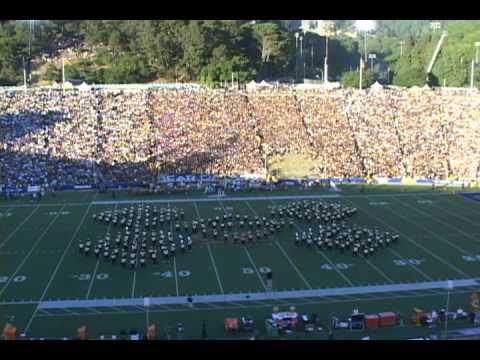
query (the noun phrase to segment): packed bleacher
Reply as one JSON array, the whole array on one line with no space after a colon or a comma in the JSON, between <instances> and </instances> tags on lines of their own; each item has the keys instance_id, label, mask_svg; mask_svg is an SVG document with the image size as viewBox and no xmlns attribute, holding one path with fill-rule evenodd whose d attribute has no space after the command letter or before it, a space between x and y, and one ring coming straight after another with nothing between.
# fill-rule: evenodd
<instances>
[{"instance_id":1,"label":"packed bleacher","mask_svg":"<svg viewBox=\"0 0 480 360\"><path fill-rule=\"evenodd\" d=\"M162 89L68 91L38 90L0 92L0 184L10 188L38 185L52 188L69 184L124 183L154 183L160 174L208 174L221 176L259 172L263 169L265 156L304 153L314 160L318 177L418 177L430 179L456 179L477 181L480 175L480 96L465 93L431 90L385 89L381 91L364 91L345 89L305 92L279 90L268 92L233 92L206 90L201 91Z\"/></svg>"}]
</instances>

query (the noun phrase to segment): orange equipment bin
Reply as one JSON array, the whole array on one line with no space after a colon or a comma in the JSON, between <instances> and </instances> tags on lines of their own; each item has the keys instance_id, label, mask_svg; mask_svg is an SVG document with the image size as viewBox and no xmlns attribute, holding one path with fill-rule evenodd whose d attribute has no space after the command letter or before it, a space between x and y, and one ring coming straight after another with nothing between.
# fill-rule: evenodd
<instances>
[{"instance_id":1,"label":"orange equipment bin","mask_svg":"<svg viewBox=\"0 0 480 360\"><path fill-rule=\"evenodd\" d=\"M421 319L423 318L424 314L423 310L416 308L414 308L414 315L412 319L415 324L419 326L421 325Z\"/></svg>"},{"instance_id":2,"label":"orange equipment bin","mask_svg":"<svg viewBox=\"0 0 480 360\"><path fill-rule=\"evenodd\" d=\"M367 329L371 329L378 328L379 326L379 316L375 314L365 315L365 326Z\"/></svg>"},{"instance_id":3,"label":"orange equipment bin","mask_svg":"<svg viewBox=\"0 0 480 360\"><path fill-rule=\"evenodd\" d=\"M384 312L378 314L379 318L379 324L381 327L390 326L394 326L396 323L396 314L393 312Z\"/></svg>"},{"instance_id":4,"label":"orange equipment bin","mask_svg":"<svg viewBox=\"0 0 480 360\"><path fill-rule=\"evenodd\" d=\"M7 323L4 328L3 331L3 335L5 340L16 340L16 327L11 324Z\"/></svg>"},{"instance_id":5,"label":"orange equipment bin","mask_svg":"<svg viewBox=\"0 0 480 360\"><path fill-rule=\"evenodd\" d=\"M228 332L233 331L237 331L239 328L239 322L240 324L239 318L225 318L224 321L225 331Z\"/></svg>"}]
</instances>

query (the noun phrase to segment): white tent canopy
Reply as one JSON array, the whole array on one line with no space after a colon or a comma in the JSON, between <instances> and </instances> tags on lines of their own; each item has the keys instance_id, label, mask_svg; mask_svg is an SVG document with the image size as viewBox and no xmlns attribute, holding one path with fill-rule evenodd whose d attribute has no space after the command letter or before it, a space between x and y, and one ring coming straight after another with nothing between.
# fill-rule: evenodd
<instances>
[{"instance_id":1,"label":"white tent canopy","mask_svg":"<svg viewBox=\"0 0 480 360\"><path fill-rule=\"evenodd\" d=\"M378 91L383 89L383 87L377 80L372 86L371 84L371 89L375 91Z\"/></svg>"},{"instance_id":2,"label":"white tent canopy","mask_svg":"<svg viewBox=\"0 0 480 360\"><path fill-rule=\"evenodd\" d=\"M268 83L264 80L263 79L260 83L260 84L257 85L260 87L272 87L274 86Z\"/></svg>"},{"instance_id":3,"label":"white tent canopy","mask_svg":"<svg viewBox=\"0 0 480 360\"><path fill-rule=\"evenodd\" d=\"M79 91L89 91L91 90L91 86L90 86L85 82L84 82L78 87Z\"/></svg>"}]
</instances>

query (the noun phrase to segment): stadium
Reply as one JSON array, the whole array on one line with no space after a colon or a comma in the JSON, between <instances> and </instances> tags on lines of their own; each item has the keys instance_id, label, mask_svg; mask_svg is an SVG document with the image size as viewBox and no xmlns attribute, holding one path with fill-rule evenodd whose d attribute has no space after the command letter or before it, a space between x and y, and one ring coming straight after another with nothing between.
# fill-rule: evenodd
<instances>
[{"instance_id":1,"label":"stadium","mask_svg":"<svg viewBox=\"0 0 480 360\"><path fill-rule=\"evenodd\" d=\"M26 86L0 88L0 321L5 339L355 339L446 339L479 337L480 311L478 303L480 248L480 151L479 94L476 88L406 87L379 84L358 89L342 85L334 86L328 81L319 85L256 82L216 89L194 82L135 84L83 84L79 86Z\"/></svg>"}]
</instances>

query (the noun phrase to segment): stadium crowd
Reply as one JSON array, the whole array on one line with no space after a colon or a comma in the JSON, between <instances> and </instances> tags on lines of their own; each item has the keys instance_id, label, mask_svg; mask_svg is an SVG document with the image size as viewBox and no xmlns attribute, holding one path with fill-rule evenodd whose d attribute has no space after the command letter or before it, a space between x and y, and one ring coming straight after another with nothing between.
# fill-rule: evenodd
<instances>
[{"instance_id":1,"label":"stadium crowd","mask_svg":"<svg viewBox=\"0 0 480 360\"><path fill-rule=\"evenodd\" d=\"M93 184L99 182L132 182L155 183L162 174L198 174L227 175L262 172L267 156L300 153L309 155L317 163L316 171L319 177L386 177L407 176L434 179L457 179L477 181L480 175L480 96L437 90L388 89L363 91L347 89L310 92L276 90L272 92L231 92L212 90L175 90L169 89L65 91L53 90L0 91L0 183L13 188L32 184L53 187L71 184Z\"/></svg>"}]
</instances>

